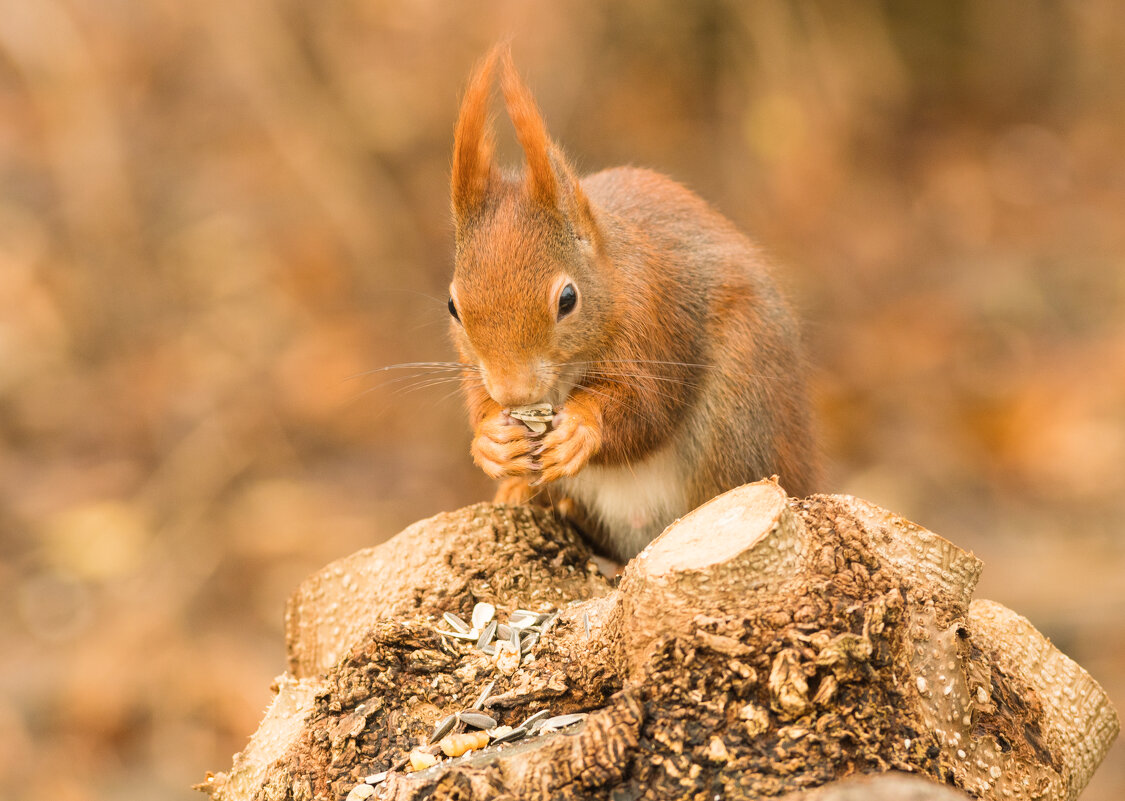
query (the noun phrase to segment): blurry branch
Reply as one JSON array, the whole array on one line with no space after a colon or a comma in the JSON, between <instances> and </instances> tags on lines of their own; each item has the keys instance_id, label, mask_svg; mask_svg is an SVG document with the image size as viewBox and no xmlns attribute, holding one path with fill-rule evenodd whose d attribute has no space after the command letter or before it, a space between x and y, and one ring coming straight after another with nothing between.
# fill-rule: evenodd
<instances>
[{"instance_id":1,"label":"blurry branch","mask_svg":"<svg viewBox=\"0 0 1125 801\"><path fill-rule=\"evenodd\" d=\"M350 132L355 126L343 116L323 87L317 86L303 60L293 33L287 28L275 3L250 0L224 7L222 13L202 14L229 78L242 92L251 112L261 124L296 177L323 211L357 265L372 264L381 253L377 231L400 232L410 218L401 212L409 205L399 192L392 176L375 162ZM379 184L378 195L367 188L375 178Z\"/></svg>"},{"instance_id":2,"label":"blurry branch","mask_svg":"<svg viewBox=\"0 0 1125 801\"><path fill-rule=\"evenodd\" d=\"M36 111L44 143L44 154L55 183L59 206L74 252L101 264L111 261L136 264L140 262L138 213L128 179L126 148L119 128L113 95L88 44L86 32L81 30L65 4L54 0L0 0L0 48L17 70Z\"/></svg>"}]
</instances>

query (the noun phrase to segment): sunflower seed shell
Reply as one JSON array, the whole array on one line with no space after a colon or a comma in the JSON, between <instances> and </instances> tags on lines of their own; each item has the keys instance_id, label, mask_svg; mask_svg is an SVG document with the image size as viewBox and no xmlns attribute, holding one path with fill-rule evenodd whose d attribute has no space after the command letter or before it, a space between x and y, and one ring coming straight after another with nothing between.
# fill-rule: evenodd
<instances>
[{"instance_id":1,"label":"sunflower seed shell","mask_svg":"<svg viewBox=\"0 0 1125 801\"><path fill-rule=\"evenodd\" d=\"M449 612L443 613L443 618L446 622L453 630L467 634L470 630L471 626L458 616Z\"/></svg>"},{"instance_id":2,"label":"sunflower seed shell","mask_svg":"<svg viewBox=\"0 0 1125 801\"><path fill-rule=\"evenodd\" d=\"M527 735L528 731L525 727L520 726L494 738L493 741L496 744L511 742L522 738Z\"/></svg>"},{"instance_id":3,"label":"sunflower seed shell","mask_svg":"<svg viewBox=\"0 0 1125 801\"><path fill-rule=\"evenodd\" d=\"M458 715L450 715L438 721L429 739L431 743L441 740L445 735L449 733L457 722Z\"/></svg>"},{"instance_id":4,"label":"sunflower seed shell","mask_svg":"<svg viewBox=\"0 0 1125 801\"><path fill-rule=\"evenodd\" d=\"M461 722L473 728L486 730L495 728L498 722L490 716L480 712L468 711L462 711L457 716Z\"/></svg>"},{"instance_id":5,"label":"sunflower seed shell","mask_svg":"<svg viewBox=\"0 0 1125 801\"><path fill-rule=\"evenodd\" d=\"M530 730L535 724L549 716L549 710L544 709L537 712L530 716L522 723L521 723L519 728Z\"/></svg>"},{"instance_id":6,"label":"sunflower seed shell","mask_svg":"<svg viewBox=\"0 0 1125 801\"><path fill-rule=\"evenodd\" d=\"M584 713L573 713L569 714L560 715L548 718L542 722L541 729L561 729L575 724L583 720L588 716Z\"/></svg>"},{"instance_id":7,"label":"sunflower seed shell","mask_svg":"<svg viewBox=\"0 0 1125 801\"><path fill-rule=\"evenodd\" d=\"M476 642L476 647L482 650L491 643L495 636L497 625L496 621L492 619L484 628Z\"/></svg>"},{"instance_id":8,"label":"sunflower seed shell","mask_svg":"<svg viewBox=\"0 0 1125 801\"><path fill-rule=\"evenodd\" d=\"M481 710L489 697L497 681L494 679L484 688L471 708L475 710Z\"/></svg>"},{"instance_id":9,"label":"sunflower seed shell","mask_svg":"<svg viewBox=\"0 0 1125 801\"><path fill-rule=\"evenodd\" d=\"M462 632L447 630L435 629L436 633L457 639L468 640L476 640L478 637L470 632Z\"/></svg>"},{"instance_id":10,"label":"sunflower seed shell","mask_svg":"<svg viewBox=\"0 0 1125 801\"><path fill-rule=\"evenodd\" d=\"M495 616L495 607L491 604L484 602L480 602L474 606L471 617L472 623L472 628L479 631L483 629Z\"/></svg>"}]
</instances>

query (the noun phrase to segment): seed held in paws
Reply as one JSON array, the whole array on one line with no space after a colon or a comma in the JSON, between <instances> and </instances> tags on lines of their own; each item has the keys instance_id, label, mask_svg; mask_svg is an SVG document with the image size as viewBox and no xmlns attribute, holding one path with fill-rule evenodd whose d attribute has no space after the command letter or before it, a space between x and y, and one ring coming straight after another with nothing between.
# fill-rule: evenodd
<instances>
[{"instance_id":1,"label":"seed held in paws","mask_svg":"<svg viewBox=\"0 0 1125 801\"><path fill-rule=\"evenodd\" d=\"M509 416L521 421L533 434L540 435L546 432L554 415L554 410L551 404L545 402L506 409Z\"/></svg>"}]
</instances>

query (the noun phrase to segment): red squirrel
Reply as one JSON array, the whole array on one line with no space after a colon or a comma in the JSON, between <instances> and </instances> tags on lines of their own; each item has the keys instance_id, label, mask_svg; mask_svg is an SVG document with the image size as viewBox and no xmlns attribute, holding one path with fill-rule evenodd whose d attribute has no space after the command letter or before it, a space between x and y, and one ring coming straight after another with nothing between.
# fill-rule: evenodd
<instances>
[{"instance_id":1,"label":"red squirrel","mask_svg":"<svg viewBox=\"0 0 1125 801\"><path fill-rule=\"evenodd\" d=\"M456 248L449 303L453 338L465 367L467 406L473 430L472 459L488 476L502 480L495 501L524 504L534 497L567 512L607 555L622 560L635 555L673 520L728 489L775 474L790 495L809 494L817 474L798 329L757 248L726 219L689 190L654 171L615 167L578 179L550 137L532 95L518 75L507 47L497 47L477 66L468 83L456 126L451 180ZM498 71L506 108L527 161L525 171L505 171L495 166L489 108L493 76ZM555 412L546 432L538 435L508 413L515 407L548 402Z\"/></svg>"}]
</instances>

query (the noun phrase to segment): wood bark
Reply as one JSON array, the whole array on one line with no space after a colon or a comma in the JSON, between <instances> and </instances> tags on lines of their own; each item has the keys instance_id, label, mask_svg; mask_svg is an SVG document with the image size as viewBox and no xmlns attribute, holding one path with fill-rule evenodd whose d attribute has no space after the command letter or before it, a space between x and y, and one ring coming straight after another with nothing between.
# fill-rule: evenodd
<instances>
[{"instance_id":1,"label":"wood bark","mask_svg":"<svg viewBox=\"0 0 1125 801\"><path fill-rule=\"evenodd\" d=\"M844 801L855 798L1073 799L1077 797L1118 732L1118 718L1101 688L1021 617L997 604L971 599L982 563L934 533L860 499L840 495L791 499L773 482L759 482L723 494L674 524L627 566L616 588L601 576L577 533L542 509L482 504L420 522L387 543L328 566L303 584L288 605L289 668L261 727L227 773L212 775L200 786L218 801L342 799L677 799L781 797L799 801ZM501 724L516 725L534 712L588 714L564 729L472 752L411 773L403 765L410 750L425 746L436 721L468 707L491 684L484 710ZM445 611L467 618L482 600L506 615L518 608L560 611L557 622L521 661L488 655L442 632Z\"/></svg>"}]
</instances>

